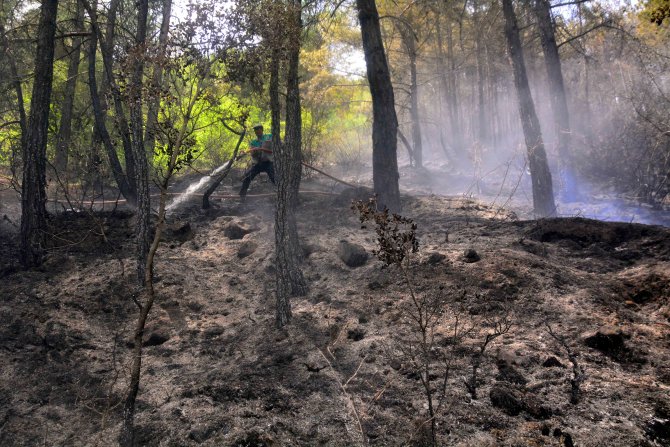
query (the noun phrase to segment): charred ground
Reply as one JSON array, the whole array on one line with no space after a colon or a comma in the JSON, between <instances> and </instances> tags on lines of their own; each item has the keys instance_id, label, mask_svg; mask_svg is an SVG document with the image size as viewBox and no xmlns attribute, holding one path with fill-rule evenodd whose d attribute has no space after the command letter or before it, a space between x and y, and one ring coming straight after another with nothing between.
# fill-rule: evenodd
<instances>
[{"instance_id":1,"label":"charred ground","mask_svg":"<svg viewBox=\"0 0 670 447\"><path fill-rule=\"evenodd\" d=\"M294 322L284 331L274 328L273 203L270 197L257 198L242 206L223 199L205 213L195 205L174 216L171 230L159 250L156 268L158 299L146 335L146 348L137 420L142 445L419 445L427 440L426 405L419 374L399 347L416 336L406 311L410 298L404 279L394 267L386 268L372 256L361 267L351 268L341 260L340 240L360 245L370 254L376 247L374 228L362 228L347 196L304 195L299 211L309 295L293 299ZM445 404L436 421L440 445L640 445L667 445L670 413L670 231L662 227L597 221L575 218L523 221L480 202L460 197L404 197L403 212L417 223L420 248L407 271L419 296L441 296L445 303L439 326L435 327L436 347L449 349L451 361ZM121 400L126 386L131 332L135 317L132 216L117 209L103 213L64 213L51 221L55 244L43 269L23 272L13 265L14 245L9 222L3 225L0 348L0 445L112 445L119 429ZM488 346L479 370L478 399L472 399L463 381L471 374L472 358L494 321L508 316L512 328ZM564 348L548 332L546 324L568 344L586 375L578 404L570 404L572 365ZM470 330L457 341L451 336L456 320Z\"/></svg>"}]
</instances>

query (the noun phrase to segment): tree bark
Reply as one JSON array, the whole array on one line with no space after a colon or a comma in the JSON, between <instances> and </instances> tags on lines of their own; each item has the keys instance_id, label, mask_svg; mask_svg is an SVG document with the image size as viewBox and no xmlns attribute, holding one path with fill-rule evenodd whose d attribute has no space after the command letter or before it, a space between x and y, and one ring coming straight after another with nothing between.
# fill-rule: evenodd
<instances>
[{"instance_id":1,"label":"tree bark","mask_svg":"<svg viewBox=\"0 0 670 447\"><path fill-rule=\"evenodd\" d=\"M582 129L586 136L586 142L589 147L593 147L593 136L592 117L590 95L590 89L589 85L590 81L589 71L590 57L588 54L588 47L586 43L584 45L584 53L583 57L584 65L584 111L582 114ZM580 34L584 32L582 8L581 2L578 6L578 13L580 29Z\"/></svg>"},{"instance_id":2,"label":"tree bark","mask_svg":"<svg viewBox=\"0 0 670 447\"><path fill-rule=\"evenodd\" d=\"M276 248L275 258L277 263L276 284L276 325L281 328L290 322L292 315L290 301L291 290L290 279L278 280L287 267L281 264L286 257L285 253L288 249L285 245L284 241L279 240L278 233L280 229L278 222L285 221L286 203L280 207L278 202L275 218L275 242ZM282 144L280 136L281 126L281 117L279 95L279 73L281 52L275 42L275 48L273 48L270 64L270 80L269 89L271 116L271 126L273 153L277 155L282 151ZM287 231L286 226L282 226L281 231ZM277 177L284 174L277 172ZM275 162L280 157L275 156ZM278 188L278 199L280 194ZM281 274L280 269L284 271Z\"/></svg>"},{"instance_id":3,"label":"tree bark","mask_svg":"<svg viewBox=\"0 0 670 447\"><path fill-rule=\"evenodd\" d=\"M412 142L413 150L411 151L415 166L420 168L423 167L422 150L422 142L419 105L419 93L417 77L417 54L415 36L408 24L403 22L399 27L402 39L408 54L410 65L410 114L412 125Z\"/></svg>"},{"instance_id":4,"label":"tree bark","mask_svg":"<svg viewBox=\"0 0 670 447\"><path fill-rule=\"evenodd\" d=\"M413 164L414 156L412 148L412 146L402 132L400 128L398 128L398 137L401 141L407 150L410 163L410 166L414 165Z\"/></svg>"},{"instance_id":5,"label":"tree bark","mask_svg":"<svg viewBox=\"0 0 670 447\"><path fill-rule=\"evenodd\" d=\"M162 22L159 35L157 60L154 64L151 85L152 96L148 100L147 114L145 136L145 145L148 156L151 156L155 145L155 127L158 121L158 117L160 102L160 92L162 88L163 80L163 68L165 60L167 48L170 23L171 14L172 0L163 0Z\"/></svg>"},{"instance_id":6,"label":"tree bark","mask_svg":"<svg viewBox=\"0 0 670 447\"><path fill-rule=\"evenodd\" d=\"M61 119L57 138L56 151L54 163L55 168L61 178L67 178L67 171L69 155L69 149L72 131L72 120L74 108L74 101L79 70L82 37L78 35L72 38L72 46L69 57L66 83L64 93L64 98L61 113ZM74 20L74 30L80 33L83 29L83 8L80 2L76 0L76 8Z\"/></svg>"},{"instance_id":7,"label":"tree bark","mask_svg":"<svg viewBox=\"0 0 670 447\"><path fill-rule=\"evenodd\" d=\"M392 212L399 212L401 208L399 188L399 178L397 162L397 131L398 125L395 107L394 94L388 65L383 45L377 8L374 0L356 0L367 70L367 74L373 105L373 174L374 191L377 195L378 204L383 208L387 208Z\"/></svg>"},{"instance_id":8,"label":"tree bark","mask_svg":"<svg viewBox=\"0 0 670 447\"><path fill-rule=\"evenodd\" d=\"M458 99L457 84L455 74L456 64L453 52L453 42L451 25L448 18L446 35L447 39L447 56L444 52L444 44L442 38L441 19L441 15L437 15L436 28L438 56L438 60L440 75L440 83L444 96L447 107L447 112L449 120L449 127L454 163L460 163L459 155L463 155L463 135L460 123L460 119Z\"/></svg>"},{"instance_id":9,"label":"tree bark","mask_svg":"<svg viewBox=\"0 0 670 447\"><path fill-rule=\"evenodd\" d=\"M277 174L277 202L275 220L277 307L276 323L280 327L288 322L286 309L290 318L289 294L293 296L301 296L306 294L307 286L300 266L301 252L295 214L298 201L298 194L302 169L302 139L301 130L302 126L298 70L302 24L300 0L293 0L290 10L291 20L289 24L287 86L286 109L286 132L284 144L279 144L275 153L275 166Z\"/></svg>"},{"instance_id":10,"label":"tree bark","mask_svg":"<svg viewBox=\"0 0 670 447\"><path fill-rule=\"evenodd\" d=\"M136 398L139 388L141 361L142 338L145 322L154 300L153 281L153 258L149 259L150 247L150 216L149 177L147 159L144 148L143 139L142 92L142 79L144 71L144 60L146 48L146 36L148 13L148 0L139 0L137 4L138 8L135 46L131 51L133 69L131 75L128 94L130 103L130 127L132 134L132 148L136 163L135 180L137 188L137 213L135 227L137 270L138 285L143 286L147 303L142 307L135 333L135 349L130 388L123 407L123 424L118 443L124 447L132 447L134 443L134 418ZM164 191L168 185L161 189L160 218L151 254L155 253L158 243L156 239L160 234L164 212Z\"/></svg>"},{"instance_id":11,"label":"tree bark","mask_svg":"<svg viewBox=\"0 0 670 447\"><path fill-rule=\"evenodd\" d=\"M550 101L554 119L554 124L557 140L557 151L559 159L559 175L562 194L569 200L574 199L576 189L572 153L570 146L571 132L570 122L561 64L555 37L555 32L550 10L551 6L548 0L535 0L535 12L538 23L550 90Z\"/></svg>"},{"instance_id":12,"label":"tree bark","mask_svg":"<svg viewBox=\"0 0 670 447\"><path fill-rule=\"evenodd\" d=\"M482 40L482 33L483 25L477 3L475 3L475 21L476 31L475 44L477 68L477 89L478 103L477 107L478 113L477 138L479 142L486 146L489 142L489 134L486 114L485 101L485 93L484 88L486 84L486 78L484 68L485 63L484 61L485 55Z\"/></svg>"},{"instance_id":13,"label":"tree bark","mask_svg":"<svg viewBox=\"0 0 670 447\"><path fill-rule=\"evenodd\" d=\"M11 46L7 36L5 28L3 23L0 23L0 35L2 39L3 51L5 54L8 62L11 78L12 76L11 82L17 98L17 108L19 116L18 119L21 132L21 151L25 150L28 130L28 120L25 112L23 90L21 83L21 79L17 68L15 59L11 51Z\"/></svg>"},{"instance_id":14,"label":"tree bark","mask_svg":"<svg viewBox=\"0 0 670 447\"><path fill-rule=\"evenodd\" d=\"M140 314L138 318L134 332L133 340L134 344L132 354L133 361L130 372L131 378L129 386L128 394L124 402L122 427L119 437L119 445L122 447L135 447L134 413L136 399L139 389L141 374L143 339L144 331L149 313L153 305L155 295L153 286L150 282L148 287L144 290L142 294L146 300L140 309Z\"/></svg>"},{"instance_id":15,"label":"tree bark","mask_svg":"<svg viewBox=\"0 0 670 447\"><path fill-rule=\"evenodd\" d=\"M91 26L98 40L102 44L100 48L102 57L105 80L103 87L108 87L111 91L114 104L116 126L122 141L125 159L126 169L126 176L130 192L130 198L128 199L131 204L136 204L137 191L135 167L135 158L132 145L131 130L126 117L123 105L123 99L119 85L116 82L113 71L113 38L114 28L111 24L116 23L116 13L120 4L120 0L112 0L110 4L110 8L107 27L107 39L104 39L97 20L97 13L86 0L81 0L91 19Z\"/></svg>"},{"instance_id":16,"label":"tree bark","mask_svg":"<svg viewBox=\"0 0 670 447\"><path fill-rule=\"evenodd\" d=\"M96 134L102 143L108 158L114 178L121 193L131 204L135 204L137 199L135 194L119 160L117 153L106 126L106 106L98 89L96 73L96 57L98 40L101 35L98 28L96 5L86 5L90 16L92 33L91 32L88 54L88 81L94 116ZM109 81L103 80L103 86L99 91L104 91L104 83Z\"/></svg>"},{"instance_id":17,"label":"tree bark","mask_svg":"<svg viewBox=\"0 0 670 447\"><path fill-rule=\"evenodd\" d=\"M221 183L228 175L232 168L233 164L236 160L239 149L243 141L246 134L246 128L242 128L244 129L239 133L239 138L231 158L228 163L228 165L224 168L222 172L217 175L211 185L207 188L203 194L202 209L209 209L210 205L209 198L215 191Z\"/></svg>"},{"instance_id":18,"label":"tree bark","mask_svg":"<svg viewBox=\"0 0 670 447\"><path fill-rule=\"evenodd\" d=\"M532 184L534 211L540 217L547 217L554 216L556 212L554 201L552 181L542 137L540 125L536 113L527 77L517 21L513 7L512 0L503 0L503 11L505 19L505 33L510 57L514 74L514 83L517 94L520 114L527 150Z\"/></svg>"},{"instance_id":19,"label":"tree bark","mask_svg":"<svg viewBox=\"0 0 670 447\"><path fill-rule=\"evenodd\" d=\"M136 38L136 44L132 51L133 69L129 85L129 97L130 127L132 134L132 149L135 165L135 182L137 194L137 216L135 232L137 248L136 254L137 262L137 276L139 285L144 285L146 263L150 240L150 207L148 162L144 144L143 109L143 98L142 93L146 46L146 39L148 12L148 0L138 0L138 24Z\"/></svg>"},{"instance_id":20,"label":"tree bark","mask_svg":"<svg viewBox=\"0 0 670 447\"><path fill-rule=\"evenodd\" d=\"M101 50L101 54L113 55L113 51L116 33L116 24L118 12L120 6L121 0L111 0L107 14L107 23L106 23L104 39L100 41ZM102 81L99 90L99 94L103 111L106 117L108 109L108 104L107 97L111 87L111 83L113 80L108 75L105 65L103 61ZM110 63L113 64L113 57L110 56Z\"/></svg>"},{"instance_id":21,"label":"tree bark","mask_svg":"<svg viewBox=\"0 0 670 447\"><path fill-rule=\"evenodd\" d=\"M51 93L52 89L56 23L58 0L43 0L40 9L40 15L35 62L35 69L28 130L25 145L23 150L22 213L20 237L21 241L20 260L25 267L33 267L41 264L44 258L46 241L46 167L46 152Z\"/></svg>"}]
</instances>

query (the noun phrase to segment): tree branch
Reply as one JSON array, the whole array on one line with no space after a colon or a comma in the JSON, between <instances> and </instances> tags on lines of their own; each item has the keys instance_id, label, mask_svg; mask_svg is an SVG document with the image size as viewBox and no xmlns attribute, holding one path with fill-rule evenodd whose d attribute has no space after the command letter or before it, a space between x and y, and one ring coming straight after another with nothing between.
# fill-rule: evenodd
<instances>
[{"instance_id":1,"label":"tree branch","mask_svg":"<svg viewBox=\"0 0 670 447\"><path fill-rule=\"evenodd\" d=\"M557 48L560 48L562 46L582 37L591 32L599 28L603 27L607 27L611 26L612 22L611 20L606 20L603 22L599 23L577 35L573 36L562 42L557 44Z\"/></svg>"}]
</instances>

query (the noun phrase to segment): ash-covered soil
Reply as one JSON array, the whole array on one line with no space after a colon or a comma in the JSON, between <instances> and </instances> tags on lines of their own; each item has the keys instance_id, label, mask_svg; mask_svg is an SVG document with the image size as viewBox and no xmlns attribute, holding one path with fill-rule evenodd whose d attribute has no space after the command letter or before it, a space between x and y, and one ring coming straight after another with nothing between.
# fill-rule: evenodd
<instances>
[{"instance_id":1,"label":"ash-covered soil","mask_svg":"<svg viewBox=\"0 0 670 447\"><path fill-rule=\"evenodd\" d=\"M438 445L462 446L670 446L670 230L661 227L570 218L527 222L480 202L456 196L404 197L403 214L416 222L420 248L406 271L417 301L432 305L428 345L422 344L407 278L395 267L386 268L370 253L377 248L374 227L363 228L350 208L351 194L335 195L304 194L297 213L305 258L302 266L309 285L308 296L292 298L293 321L285 330L274 327L273 198L262 196L241 205L229 199L217 200L209 211L190 205L176 214L155 262L157 300L148 325L137 417L138 445L184 446L429 445L431 424L424 383L431 391ZM0 446L114 445L120 427L121 405L128 381L132 329L136 319L132 216L120 209L100 213L66 213L51 221L55 243L43 268L22 272L13 262L16 240L10 222L1 227L0 304ZM342 240L362 246L370 257L361 267L350 267L342 261ZM571 403L572 357L584 375L576 403ZM486 335L510 324L509 330L491 341L479 357ZM473 363L478 363L475 400L470 392Z\"/></svg>"}]
</instances>

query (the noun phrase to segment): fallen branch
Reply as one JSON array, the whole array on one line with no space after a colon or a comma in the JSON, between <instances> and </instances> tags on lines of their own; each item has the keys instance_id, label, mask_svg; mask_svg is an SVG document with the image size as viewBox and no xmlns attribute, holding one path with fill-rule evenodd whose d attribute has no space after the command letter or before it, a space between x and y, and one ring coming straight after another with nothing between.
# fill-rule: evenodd
<instances>
[{"instance_id":1,"label":"fallen branch","mask_svg":"<svg viewBox=\"0 0 670 447\"><path fill-rule=\"evenodd\" d=\"M361 423L360 416L351 396L347 391L346 387L350 382L354 378L355 378L367 356L362 359L358 367L352 376L344 383L340 380L336 370L333 366L331 362L325 354L319 348L319 352L324 359L328 364L328 365L333 371L335 380L338 384L343 393L346 397L349 405L356 420L360 435L364 444L367 444L367 437L366 437Z\"/></svg>"}]
</instances>

